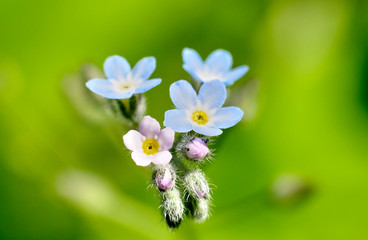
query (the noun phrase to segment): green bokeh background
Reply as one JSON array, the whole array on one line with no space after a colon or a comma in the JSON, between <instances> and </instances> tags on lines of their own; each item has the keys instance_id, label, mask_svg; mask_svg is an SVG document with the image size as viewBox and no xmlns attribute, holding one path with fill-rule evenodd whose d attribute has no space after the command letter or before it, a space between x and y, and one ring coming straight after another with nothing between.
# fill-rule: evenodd
<instances>
[{"instance_id":1,"label":"green bokeh background","mask_svg":"<svg viewBox=\"0 0 368 240\"><path fill-rule=\"evenodd\" d=\"M0 4L0 193L0 239L283 239L364 239L368 237L367 218L368 210L368 1L337 0L208 1L115 1L111 0L99 1L32 1L2 0ZM226 131L218 141L215 161L206 167L207 176L217 187L213 190L214 204L211 218L203 224L196 224L186 218L179 230L172 232L167 229L158 209L159 201L155 189L147 187L150 178L149 171L134 164L122 143L121 137L127 130L106 115L96 116L88 113L88 103L80 104L76 96L71 100L65 77L78 71L83 63L92 63L101 68L106 57L115 54L124 55L132 64L145 56L155 56L158 64L153 76L163 78L162 84L147 93L148 113L162 123L164 112L172 107L168 92L169 84L180 79L189 79L188 74L182 69L181 50L185 47L195 48L203 57L220 47L233 53L234 66L245 64L250 66L250 72L232 87L233 91L246 93L235 102L245 110L245 121ZM312 191L295 202L285 204L273 200L270 187L279 174L295 174L311 184Z\"/></svg>"}]
</instances>

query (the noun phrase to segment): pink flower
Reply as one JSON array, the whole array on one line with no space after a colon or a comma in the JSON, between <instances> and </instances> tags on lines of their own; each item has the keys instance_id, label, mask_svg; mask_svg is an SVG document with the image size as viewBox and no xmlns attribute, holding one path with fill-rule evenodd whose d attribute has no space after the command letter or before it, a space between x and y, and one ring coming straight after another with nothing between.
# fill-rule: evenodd
<instances>
[{"instance_id":1,"label":"pink flower","mask_svg":"<svg viewBox=\"0 0 368 240\"><path fill-rule=\"evenodd\" d=\"M203 139L199 138L195 138L189 142L186 146L186 147L188 150L186 154L188 158L196 160L201 160L206 157L209 153L209 150L206 143Z\"/></svg>"},{"instance_id":2,"label":"pink flower","mask_svg":"<svg viewBox=\"0 0 368 240\"><path fill-rule=\"evenodd\" d=\"M127 148L132 151L131 156L132 158L138 166L148 166L152 162L157 165L165 164L169 163L172 158L171 154L168 150L172 147L174 140L174 131L170 128L160 129L160 125L157 120L149 116L145 116L140 123L139 128L139 132L135 130L131 130L123 136L124 143Z\"/></svg>"}]
</instances>

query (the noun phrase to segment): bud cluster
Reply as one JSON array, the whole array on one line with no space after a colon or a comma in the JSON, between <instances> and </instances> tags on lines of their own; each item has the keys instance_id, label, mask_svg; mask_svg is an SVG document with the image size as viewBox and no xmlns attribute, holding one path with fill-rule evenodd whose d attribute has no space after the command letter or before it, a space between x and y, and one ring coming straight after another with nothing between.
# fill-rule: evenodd
<instances>
[{"instance_id":1,"label":"bud cluster","mask_svg":"<svg viewBox=\"0 0 368 240\"><path fill-rule=\"evenodd\" d=\"M211 154L211 152L207 146L208 139L185 134L177 144L176 149L176 153L181 158L174 158L170 163L166 164L152 166L152 182L159 192L161 197L163 214L167 223L170 228L177 228L184 216L185 208L187 208L187 213L197 222L203 222L209 215L210 193L209 185L205 175L198 167L198 166L193 169L188 167L185 161L195 164L200 162Z\"/></svg>"}]
</instances>

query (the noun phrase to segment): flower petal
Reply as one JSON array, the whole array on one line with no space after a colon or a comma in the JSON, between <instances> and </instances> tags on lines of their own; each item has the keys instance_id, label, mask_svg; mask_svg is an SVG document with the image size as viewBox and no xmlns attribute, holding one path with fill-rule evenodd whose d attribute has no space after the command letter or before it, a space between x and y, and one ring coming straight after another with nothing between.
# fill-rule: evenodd
<instances>
[{"instance_id":1,"label":"flower petal","mask_svg":"<svg viewBox=\"0 0 368 240\"><path fill-rule=\"evenodd\" d=\"M105 79L92 79L87 82L86 83L86 87L90 89L92 91L96 93L101 95L102 94L106 92L110 92L113 91L113 84L109 81Z\"/></svg>"},{"instance_id":2,"label":"flower petal","mask_svg":"<svg viewBox=\"0 0 368 240\"><path fill-rule=\"evenodd\" d=\"M88 88L93 92L107 98L112 99L119 99L130 98L133 94L134 93L128 92L120 92L114 89L114 85L109 81L104 79L91 79L86 83L86 87Z\"/></svg>"},{"instance_id":3,"label":"flower petal","mask_svg":"<svg viewBox=\"0 0 368 240\"><path fill-rule=\"evenodd\" d=\"M135 130L131 130L123 136L123 140L125 145L129 150L133 151L137 151L141 152L143 151L142 149L143 137L141 133Z\"/></svg>"},{"instance_id":4,"label":"flower petal","mask_svg":"<svg viewBox=\"0 0 368 240\"><path fill-rule=\"evenodd\" d=\"M193 126L194 131L200 134L207 136L216 136L221 134L222 132L223 131L218 128L205 126L206 125L195 125L197 126Z\"/></svg>"},{"instance_id":5,"label":"flower petal","mask_svg":"<svg viewBox=\"0 0 368 240\"><path fill-rule=\"evenodd\" d=\"M232 65L232 58L231 54L227 51L220 49L211 53L207 59L206 59L205 63L209 68L211 71L218 72L224 72L230 70Z\"/></svg>"},{"instance_id":6,"label":"flower petal","mask_svg":"<svg viewBox=\"0 0 368 240\"><path fill-rule=\"evenodd\" d=\"M187 117L185 112L181 111L182 110L172 109L174 110L169 110L165 112L165 115L164 126L169 127L175 131L178 132L187 132L191 130L192 130L192 125L189 121Z\"/></svg>"},{"instance_id":7,"label":"flower petal","mask_svg":"<svg viewBox=\"0 0 368 240\"><path fill-rule=\"evenodd\" d=\"M136 164L136 165L141 166L148 166L152 161L152 157L149 157L151 156L145 154L142 152L133 151L131 155L132 158Z\"/></svg>"},{"instance_id":8,"label":"flower petal","mask_svg":"<svg viewBox=\"0 0 368 240\"><path fill-rule=\"evenodd\" d=\"M242 66L240 66L234 69L225 75L222 80L223 81L225 85L232 85L234 82L242 77L248 72L249 68L248 66L244 65Z\"/></svg>"},{"instance_id":9,"label":"flower petal","mask_svg":"<svg viewBox=\"0 0 368 240\"><path fill-rule=\"evenodd\" d=\"M138 79L143 79L145 80L149 78L150 76L154 71L156 67L156 59L153 57L144 57L146 58L142 58L135 66L132 71L133 77L133 78Z\"/></svg>"},{"instance_id":10,"label":"flower petal","mask_svg":"<svg viewBox=\"0 0 368 240\"><path fill-rule=\"evenodd\" d=\"M153 163L157 165L159 165L166 164L170 162L172 158L172 154L168 151L163 151L159 152L153 155L152 160Z\"/></svg>"},{"instance_id":11,"label":"flower petal","mask_svg":"<svg viewBox=\"0 0 368 240\"><path fill-rule=\"evenodd\" d=\"M183 80L179 80L179 81L173 83L170 87L170 96L175 106L179 109L187 109L197 104L197 95L194 89L193 88L187 81Z\"/></svg>"},{"instance_id":12,"label":"flower petal","mask_svg":"<svg viewBox=\"0 0 368 240\"><path fill-rule=\"evenodd\" d=\"M104 72L108 79L115 79L117 80L125 77L130 71L130 66L126 59L120 56L116 55L107 58L104 63Z\"/></svg>"},{"instance_id":13,"label":"flower petal","mask_svg":"<svg viewBox=\"0 0 368 240\"><path fill-rule=\"evenodd\" d=\"M139 84L138 86L139 87L134 90L134 93L139 94L147 91L160 84L162 80L158 78L156 79L146 80Z\"/></svg>"},{"instance_id":14,"label":"flower petal","mask_svg":"<svg viewBox=\"0 0 368 240\"><path fill-rule=\"evenodd\" d=\"M203 82L203 80L198 76L196 71L186 65L183 65L183 69L187 72L196 80L200 82Z\"/></svg>"},{"instance_id":15,"label":"flower petal","mask_svg":"<svg viewBox=\"0 0 368 240\"><path fill-rule=\"evenodd\" d=\"M240 108L236 107L225 107L216 111L216 112L212 117L213 125L219 128L228 128L233 126L238 123L241 119L243 115L243 111Z\"/></svg>"},{"instance_id":16,"label":"flower petal","mask_svg":"<svg viewBox=\"0 0 368 240\"><path fill-rule=\"evenodd\" d=\"M183 62L184 62L183 66L185 70L190 69L193 71L203 67L203 62L201 58L198 53L194 50L189 48L184 48L182 52Z\"/></svg>"},{"instance_id":17,"label":"flower petal","mask_svg":"<svg viewBox=\"0 0 368 240\"><path fill-rule=\"evenodd\" d=\"M159 135L160 131L160 126L159 122L155 119L149 116L145 116L141 122L140 123L139 128L139 132L143 135L148 138L154 138L154 137Z\"/></svg>"},{"instance_id":18,"label":"flower petal","mask_svg":"<svg viewBox=\"0 0 368 240\"><path fill-rule=\"evenodd\" d=\"M203 84L199 91L198 96L199 99L203 106L207 106L210 109L216 108L220 108L224 103L226 99L226 89L223 83L218 80L213 80L215 81L208 82Z\"/></svg>"},{"instance_id":19,"label":"flower petal","mask_svg":"<svg viewBox=\"0 0 368 240\"><path fill-rule=\"evenodd\" d=\"M164 130L163 128L158 136L158 141L160 148L160 149L165 150L169 150L172 146L174 141L175 135L174 137L175 133L174 130L173 130L170 128L165 128Z\"/></svg>"}]
</instances>

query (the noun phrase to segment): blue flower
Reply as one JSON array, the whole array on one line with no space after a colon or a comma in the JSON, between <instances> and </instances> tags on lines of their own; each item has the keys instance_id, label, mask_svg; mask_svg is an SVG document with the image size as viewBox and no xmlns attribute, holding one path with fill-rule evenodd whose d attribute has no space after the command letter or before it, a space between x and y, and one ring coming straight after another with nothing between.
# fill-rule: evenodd
<instances>
[{"instance_id":1,"label":"blue flower","mask_svg":"<svg viewBox=\"0 0 368 240\"><path fill-rule=\"evenodd\" d=\"M107 58L104 63L104 72L108 79L91 79L86 84L87 88L96 93L110 99L121 99L130 98L134 94L139 94L147 91L161 83L161 79L155 79L147 80L156 68L156 61L154 57L147 57L143 58L136 64L132 70L126 59L120 56L115 55Z\"/></svg>"},{"instance_id":2,"label":"blue flower","mask_svg":"<svg viewBox=\"0 0 368 240\"><path fill-rule=\"evenodd\" d=\"M203 84L199 91L198 96L192 86L186 80L181 80L174 83L170 86L170 96L177 109L169 110L165 112L165 116L164 125L171 128L177 132L187 132L191 130L203 135L210 136L220 135L222 133L222 129L231 127L240 121L243 115L243 111L236 107L225 107L221 108L225 101L226 97L226 90L225 85L218 80L216 80Z\"/></svg>"},{"instance_id":3,"label":"blue flower","mask_svg":"<svg viewBox=\"0 0 368 240\"><path fill-rule=\"evenodd\" d=\"M193 78L200 82L209 82L215 80L219 80L225 84L226 86L231 85L237 80L247 73L249 69L249 67L245 65L240 66L234 69L231 69L232 65L232 58L231 54L227 51L219 49L212 52L204 62L197 52L193 49L185 48L182 53L183 61L184 62L183 66L184 70L188 72Z\"/></svg>"}]
</instances>

